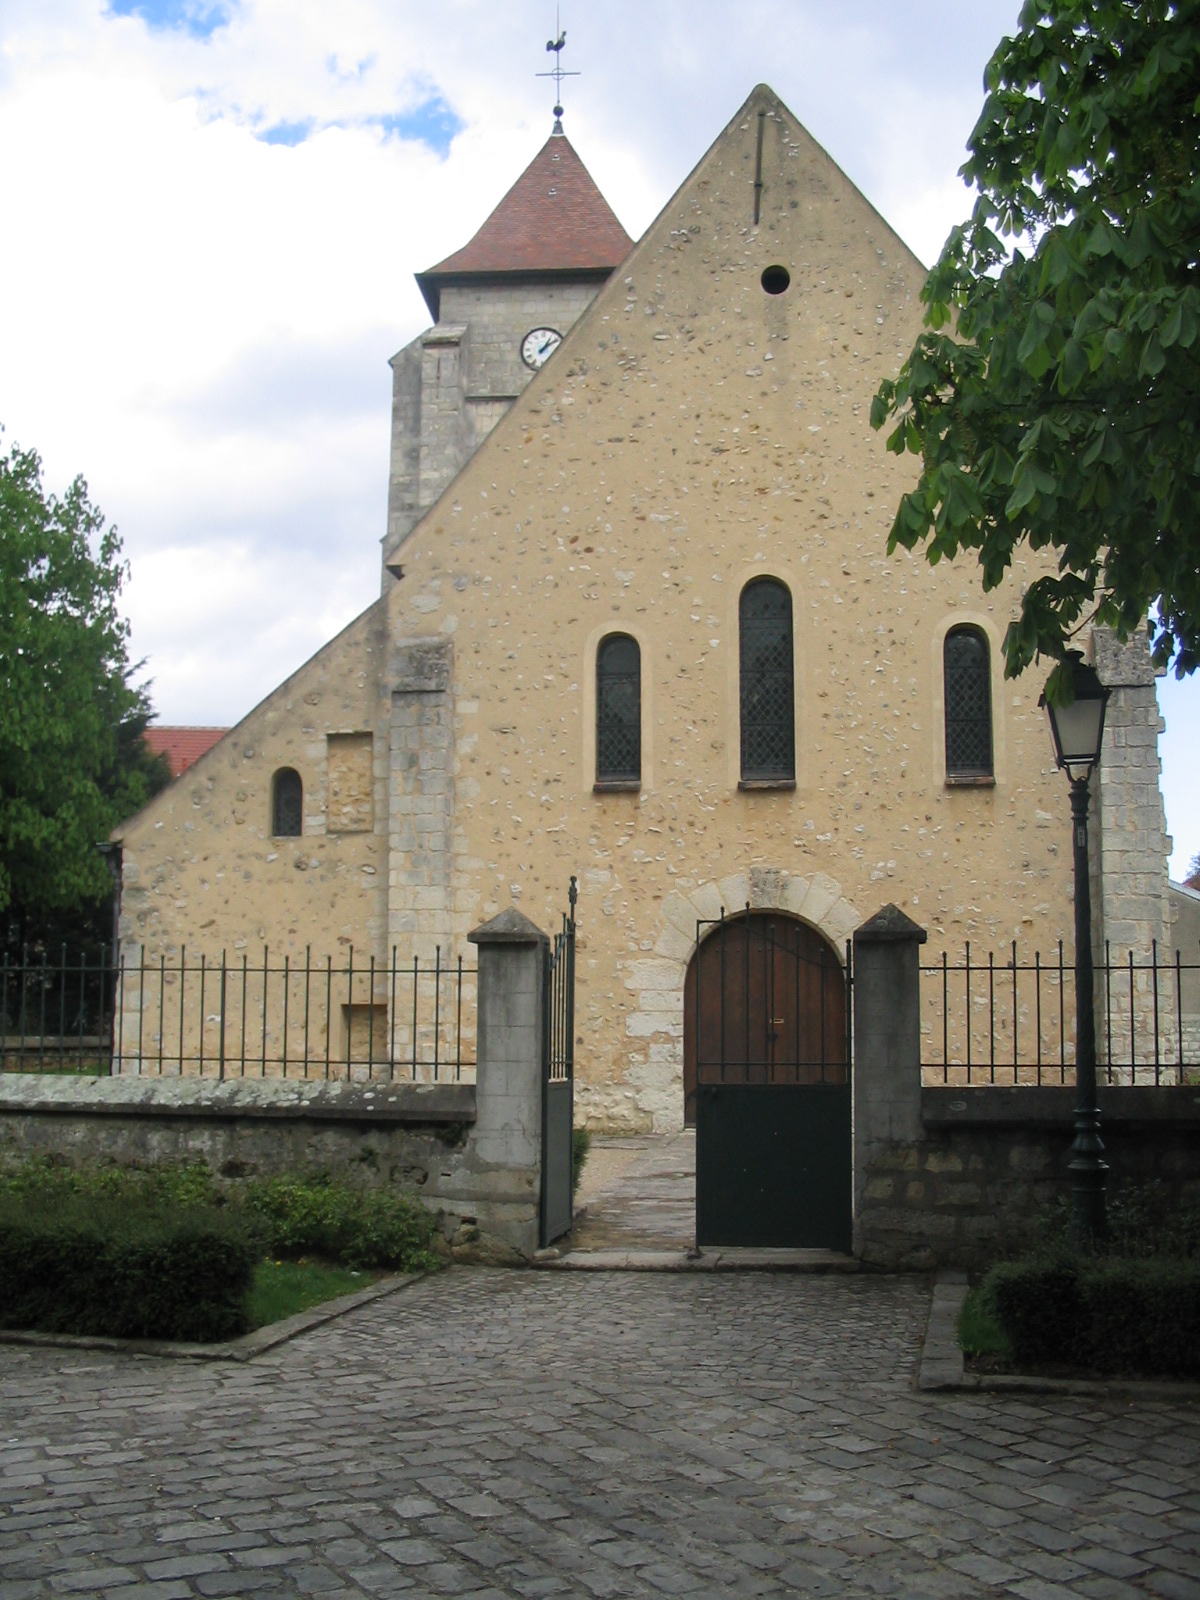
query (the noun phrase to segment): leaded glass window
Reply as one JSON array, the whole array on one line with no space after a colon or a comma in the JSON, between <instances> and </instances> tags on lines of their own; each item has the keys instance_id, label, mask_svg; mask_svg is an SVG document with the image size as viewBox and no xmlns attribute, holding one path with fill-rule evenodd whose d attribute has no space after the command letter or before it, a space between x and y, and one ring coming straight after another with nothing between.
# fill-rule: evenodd
<instances>
[{"instance_id":1,"label":"leaded glass window","mask_svg":"<svg viewBox=\"0 0 1200 1600\"><path fill-rule=\"evenodd\" d=\"M604 638L597 651L596 666L597 783L641 783L641 725L640 649L636 641L626 634L615 634Z\"/></svg>"},{"instance_id":2,"label":"leaded glass window","mask_svg":"<svg viewBox=\"0 0 1200 1600\"><path fill-rule=\"evenodd\" d=\"M989 653L987 639L980 629L973 627L953 628L946 636L943 654L944 670L946 777L991 777L993 773Z\"/></svg>"},{"instance_id":3,"label":"leaded glass window","mask_svg":"<svg viewBox=\"0 0 1200 1600\"><path fill-rule=\"evenodd\" d=\"M301 835L303 798L302 782L298 773L289 767L276 770L273 781L272 808L272 834L278 837L297 837Z\"/></svg>"},{"instance_id":4,"label":"leaded glass window","mask_svg":"<svg viewBox=\"0 0 1200 1600\"><path fill-rule=\"evenodd\" d=\"M740 681L741 775L743 781L786 781L795 779L795 759L792 606L790 593L785 585L769 577L751 581L742 592L740 603Z\"/></svg>"}]
</instances>

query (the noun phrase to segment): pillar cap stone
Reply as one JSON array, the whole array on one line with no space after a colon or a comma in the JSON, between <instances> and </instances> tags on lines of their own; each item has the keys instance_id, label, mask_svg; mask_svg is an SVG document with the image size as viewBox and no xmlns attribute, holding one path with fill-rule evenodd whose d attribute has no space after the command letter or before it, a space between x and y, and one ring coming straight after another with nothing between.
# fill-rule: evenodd
<instances>
[{"instance_id":1,"label":"pillar cap stone","mask_svg":"<svg viewBox=\"0 0 1200 1600\"><path fill-rule=\"evenodd\" d=\"M468 940L476 945L491 944L549 944L548 936L529 918L514 907L510 907L468 934Z\"/></svg>"},{"instance_id":2,"label":"pillar cap stone","mask_svg":"<svg viewBox=\"0 0 1200 1600\"><path fill-rule=\"evenodd\" d=\"M869 942L913 941L923 945L927 939L927 932L895 905L889 903L855 931L853 937L854 943Z\"/></svg>"}]
</instances>

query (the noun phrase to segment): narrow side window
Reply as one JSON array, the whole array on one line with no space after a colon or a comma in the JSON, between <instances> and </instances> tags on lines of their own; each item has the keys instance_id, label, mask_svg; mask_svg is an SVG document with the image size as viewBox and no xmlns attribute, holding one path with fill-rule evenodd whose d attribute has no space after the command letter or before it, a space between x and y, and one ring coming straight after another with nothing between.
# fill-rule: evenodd
<instances>
[{"instance_id":1,"label":"narrow side window","mask_svg":"<svg viewBox=\"0 0 1200 1600\"><path fill-rule=\"evenodd\" d=\"M601 641L596 656L596 723L597 733L596 782L598 786L637 787L641 780L641 715L640 650L637 641L625 634L612 634Z\"/></svg>"},{"instance_id":2,"label":"narrow side window","mask_svg":"<svg viewBox=\"0 0 1200 1600\"><path fill-rule=\"evenodd\" d=\"M994 775L990 693L990 663L988 641L980 628L970 626L952 628L946 635L943 647L946 775L948 780L959 778L990 778Z\"/></svg>"},{"instance_id":3,"label":"narrow side window","mask_svg":"<svg viewBox=\"0 0 1200 1600\"><path fill-rule=\"evenodd\" d=\"M285 767L275 771L272 783L272 834L277 837L299 837L302 831L303 791L301 778L294 769Z\"/></svg>"},{"instance_id":4,"label":"narrow side window","mask_svg":"<svg viewBox=\"0 0 1200 1600\"><path fill-rule=\"evenodd\" d=\"M795 735L794 712L792 607L789 589L776 579L762 578L747 584L740 597L739 684L741 739L741 778L743 783L787 783L795 780Z\"/></svg>"}]
</instances>

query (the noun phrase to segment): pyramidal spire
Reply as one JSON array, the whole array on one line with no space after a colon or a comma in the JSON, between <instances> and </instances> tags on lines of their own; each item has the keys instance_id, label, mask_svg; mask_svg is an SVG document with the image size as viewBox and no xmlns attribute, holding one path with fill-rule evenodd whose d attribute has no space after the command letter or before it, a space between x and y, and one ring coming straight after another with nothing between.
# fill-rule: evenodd
<instances>
[{"instance_id":1,"label":"pyramidal spire","mask_svg":"<svg viewBox=\"0 0 1200 1600\"><path fill-rule=\"evenodd\" d=\"M469 242L465 246L416 277L434 317L441 283L449 279L501 273L610 273L625 257L634 245L597 186L558 123L546 143Z\"/></svg>"}]
</instances>

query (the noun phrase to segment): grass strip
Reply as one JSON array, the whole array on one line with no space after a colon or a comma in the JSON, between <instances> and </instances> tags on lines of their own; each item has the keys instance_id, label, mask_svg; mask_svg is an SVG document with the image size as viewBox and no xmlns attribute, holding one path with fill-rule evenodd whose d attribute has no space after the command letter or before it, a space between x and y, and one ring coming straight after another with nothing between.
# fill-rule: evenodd
<instances>
[{"instance_id":1,"label":"grass strip","mask_svg":"<svg viewBox=\"0 0 1200 1600\"><path fill-rule=\"evenodd\" d=\"M377 1271L354 1269L309 1261L263 1260L256 1266L248 1297L248 1328L252 1330L278 1322L331 1300L358 1292L376 1282L383 1274Z\"/></svg>"},{"instance_id":2,"label":"grass strip","mask_svg":"<svg viewBox=\"0 0 1200 1600\"><path fill-rule=\"evenodd\" d=\"M965 1356L994 1358L998 1363L1007 1363L1011 1357L1011 1345L1002 1328L988 1312L981 1287L968 1290L959 1314L956 1331L959 1345Z\"/></svg>"}]
</instances>

